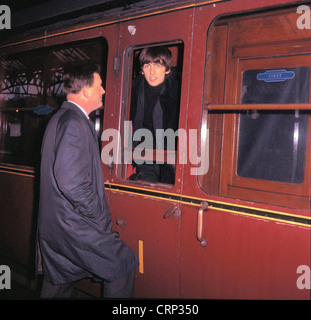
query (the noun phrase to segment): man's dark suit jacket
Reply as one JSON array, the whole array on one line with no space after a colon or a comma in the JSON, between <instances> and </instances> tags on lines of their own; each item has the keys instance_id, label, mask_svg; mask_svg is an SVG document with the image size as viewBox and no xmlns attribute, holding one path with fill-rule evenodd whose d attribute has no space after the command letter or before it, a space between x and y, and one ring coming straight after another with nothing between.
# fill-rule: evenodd
<instances>
[{"instance_id":1,"label":"man's dark suit jacket","mask_svg":"<svg viewBox=\"0 0 311 320\"><path fill-rule=\"evenodd\" d=\"M138 266L136 254L119 238L118 232L112 231L112 220L105 193L103 176L97 138L93 125L78 107L69 102L64 102L60 110L53 116L48 125L43 141L40 180L40 197L38 227L40 248L42 257L44 274L48 281L54 284L60 284L75 281L85 277L92 276L110 281L121 278L127 273L132 271Z\"/></svg>"}]
</instances>

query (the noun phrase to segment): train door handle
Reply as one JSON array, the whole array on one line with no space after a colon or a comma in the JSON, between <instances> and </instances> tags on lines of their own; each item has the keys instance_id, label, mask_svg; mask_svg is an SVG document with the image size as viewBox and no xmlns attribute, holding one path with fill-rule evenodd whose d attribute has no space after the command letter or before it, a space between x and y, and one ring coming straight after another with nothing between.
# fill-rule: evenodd
<instances>
[{"instance_id":1,"label":"train door handle","mask_svg":"<svg viewBox=\"0 0 311 320\"><path fill-rule=\"evenodd\" d=\"M206 238L203 237L203 217L204 211L207 211L208 209L208 203L204 202L203 202L200 207L197 214L197 235L196 233L197 239L200 243L202 247L205 247L207 244Z\"/></svg>"}]
</instances>

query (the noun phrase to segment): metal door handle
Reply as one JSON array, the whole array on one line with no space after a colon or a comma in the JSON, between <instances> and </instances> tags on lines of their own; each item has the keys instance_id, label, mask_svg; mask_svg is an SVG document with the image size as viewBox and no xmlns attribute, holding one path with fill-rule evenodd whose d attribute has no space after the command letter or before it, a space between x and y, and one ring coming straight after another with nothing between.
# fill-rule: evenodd
<instances>
[{"instance_id":1,"label":"metal door handle","mask_svg":"<svg viewBox=\"0 0 311 320\"><path fill-rule=\"evenodd\" d=\"M207 211L208 207L208 205L205 201L203 204L202 202L200 209L198 210L197 219L197 235L196 233L197 239L200 243L202 247L205 247L207 244L206 238L205 238L202 236L203 232L203 215L204 211Z\"/></svg>"}]
</instances>

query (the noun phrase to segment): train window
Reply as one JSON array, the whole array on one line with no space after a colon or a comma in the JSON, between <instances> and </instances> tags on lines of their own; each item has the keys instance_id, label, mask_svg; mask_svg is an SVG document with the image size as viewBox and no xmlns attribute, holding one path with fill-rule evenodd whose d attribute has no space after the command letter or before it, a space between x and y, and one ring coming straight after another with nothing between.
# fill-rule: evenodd
<instances>
[{"instance_id":1,"label":"train window","mask_svg":"<svg viewBox=\"0 0 311 320\"><path fill-rule=\"evenodd\" d=\"M307 115L297 110L286 112L276 112L250 111L245 113L240 116L240 125L238 149L237 174L242 177L245 177L282 182L303 183L304 177L307 125ZM309 89L310 71L309 67L294 67L296 68L257 70L248 70L243 73L242 90L242 104L287 103L307 103L309 99Z\"/></svg>"},{"instance_id":2,"label":"train window","mask_svg":"<svg viewBox=\"0 0 311 320\"><path fill-rule=\"evenodd\" d=\"M310 153L308 138L310 134L310 110L299 110L298 104L310 104L310 87L311 65L309 57L310 49L305 41L310 35L306 32L301 32L295 28L292 34L286 33L284 21L295 26L297 14L288 8L262 13L254 13L217 19L209 28L203 102L202 126L205 125L209 130L209 171L198 179L201 186L208 193L245 200L303 209L309 209L309 179L310 165L307 160ZM274 25L273 29L269 28L270 23Z\"/></svg>"},{"instance_id":3,"label":"train window","mask_svg":"<svg viewBox=\"0 0 311 320\"><path fill-rule=\"evenodd\" d=\"M68 64L74 65L89 61L100 64L105 75L106 63L102 63L107 56L107 44L102 38L100 39L84 41L41 49L36 49L1 57L0 74L0 162L31 167L37 166L40 160L41 143L46 123L54 112L60 107L65 96L62 86L63 69ZM91 119L98 122L99 115L98 111L91 115ZM96 122L97 127L101 126Z\"/></svg>"},{"instance_id":4,"label":"train window","mask_svg":"<svg viewBox=\"0 0 311 320\"><path fill-rule=\"evenodd\" d=\"M129 83L124 86L130 89L125 91L126 99L126 106L124 112L123 124L128 124L126 129L127 135L124 139L126 146L123 151L125 164L121 174L123 179L146 183L160 183L172 186L175 182L175 171L180 100L180 95L182 68L183 44L179 41L173 44L130 48L127 53L128 59L128 75Z\"/></svg>"}]
</instances>

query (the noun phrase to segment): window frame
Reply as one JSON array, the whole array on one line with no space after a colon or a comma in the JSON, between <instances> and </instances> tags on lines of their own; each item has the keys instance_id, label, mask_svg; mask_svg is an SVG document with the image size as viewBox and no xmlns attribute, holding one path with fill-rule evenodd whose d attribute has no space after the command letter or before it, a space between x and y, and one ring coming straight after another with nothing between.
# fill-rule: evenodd
<instances>
[{"instance_id":1,"label":"window frame","mask_svg":"<svg viewBox=\"0 0 311 320\"><path fill-rule=\"evenodd\" d=\"M161 182L151 182L143 180L129 180L128 167L132 164L125 162L125 153L130 149L133 151L138 149L136 148L128 148L128 136L125 136L125 127L124 123L130 119L130 108L134 68L134 52L137 52L147 47L163 46L172 47L176 47L177 53L178 55L176 63L180 68L180 77L181 81L180 86L180 99L181 96L183 72L184 42L180 39L170 41L165 41L158 43L148 43L137 45L132 45L126 48L124 55L124 61L122 87L122 102L121 107L119 129L120 127L120 138L121 150L119 159L121 159L121 164L117 164L116 172L118 179L124 182L129 182L141 185L151 186L155 186L166 189L170 189L174 187L174 184L169 184ZM150 160L154 159L157 152L165 159L164 163L168 163L168 161L175 161L175 170L178 163L178 143L176 151L149 149L142 149L142 158ZM178 129L179 128L180 120L180 113L181 99L179 106ZM133 160L133 155L129 158ZM176 177L176 169L175 171L175 179Z\"/></svg>"},{"instance_id":2,"label":"window frame","mask_svg":"<svg viewBox=\"0 0 311 320\"><path fill-rule=\"evenodd\" d=\"M231 178L227 183L229 188L235 187L249 189L258 189L262 191L275 192L287 194L292 195L302 196L306 195L309 167L307 159L308 159L307 155L310 154L310 147L306 141L305 167L304 174L304 181L300 184L292 183L250 178L246 177L242 177L237 174L238 146L240 127L240 114L235 114L233 117L232 131L231 132L234 136L234 142L231 150L233 163L232 161ZM234 89L237 95L237 99L236 103L241 103L242 76L244 71L252 69L265 69L282 68L282 66L286 68L301 66L307 66L311 69L311 61L298 62L293 60L295 60L295 55L290 57L282 57L239 61L237 69L237 79L235 82L236 85ZM308 117L307 134L307 141L310 133L310 116ZM310 79L309 91L310 93L311 81ZM230 134L229 131L223 135ZM309 103L310 101L310 94L309 96ZM283 60L289 60L288 62ZM224 155L226 152L224 149Z\"/></svg>"},{"instance_id":3,"label":"window frame","mask_svg":"<svg viewBox=\"0 0 311 320\"><path fill-rule=\"evenodd\" d=\"M103 84L106 80L106 74L108 59L108 52L109 48L107 39L101 36L79 40L75 40L68 42L42 47L27 48L27 49L11 53L5 53L0 56L0 61L6 61L20 58L22 61L24 56L31 57L35 55L42 58L43 69L39 71L44 82L47 76L50 80L50 75L54 76L55 75L50 73L52 65L48 64L46 65L47 56L54 54L55 58L59 60L59 64L55 68L62 70L69 62L62 56L56 58L56 54L61 54L67 50L74 48L78 48L81 46L91 46L96 44L96 46L100 47L100 53L96 62L100 64L102 73L104 75ZM34 145L40 144L44 133L44 129L50 118L61 106L62 102L66 99L64 93L58 96L53 96L48 93L45 97L46 101L45 105L50 105L49 101L53 101L52 110L46 115L40 113L36 115L40 122L40 126L44 126L39 134L38 124L33 126L35 132L31 147L35 149L36 155L28 159L23 156L19 159L13 156L6 160L4 155L0 157L0 164L4 166L10 166L30 168L35 168L39 166L40 160L40 147L35 147ZM90 115L91 120L94 122L100 141L100 136L103 126L103 110L97 110ZM35 113L34 109L39 105L42 104L43 99L43 95L37 94L35 96L35 106L31 105L25 107L21 107L19 113L30 113L30 117L34 117ZM3 113L8 112L13 113L15 108L8 107L1 105L0 108L0 120ZM4 71L0 74L3 80L6 73L4 68L0 68ZM28 152L24 150L25 146L21 146L23 155ZM25 72L32 72L26 64ZM3 140L3 149L2 146L0 152L5 153ZM87 61L93 62L92 56ZM26 97L30 96L28 92L25 96ZM79 51L76 52L77 56L79 56ZM38 66L40 69L41 62ZM30 81L27 86L31 85ZM42 116L46 117L44 120ZM31 81L35 78L33 77Z\"/></svg>"},{"instance_id":4,"label":"window frame","mask_svg":"<svg viewBox=\"0 0 311 320\"><path fill-rule=\"evenodd\" d=\"M245 23L248 17L254 31L257 17L267 23L265 19L273 16L270 11L266 16L254 14L240 20L239 16L214 20L208 31L208 38L206 54L205 81L203 95L203 115L208 109L208 127L211 133L210 138L210 170L205 176L197 178L202 190L206 193L253 202L298 209L309 210L310 206L310 166L309 162L311 151L308 139L311 135L310 114L308 114L308 121L306 139L304 182L300 184L242 177L237 175L237 169L240 111L255 108L251 105L241 105L241 96L243 71L254 69L273 69L302 66L307 66L311 69L310 61L308 62L309 47L304 39L293 39L278 41L278 30L270 38L262 40L258 36L255 40L250 37L250 44L244 37L241 45L236 41L240 38L232 34L238 30L238 23ZM310 93L311 79L309 85L309 104L295 104L285 108L293 110L298 109L310 110ZM276 104L256 104L257 109L277 109L286 105ZM275 15L284 14L285 19L292 12L278 10ZM280 61L276 64L269 64L269 60ZM221 71L216 75L216 64ZM287 59L293 63L283 63Z\"/></svg>"}]
</instances>

